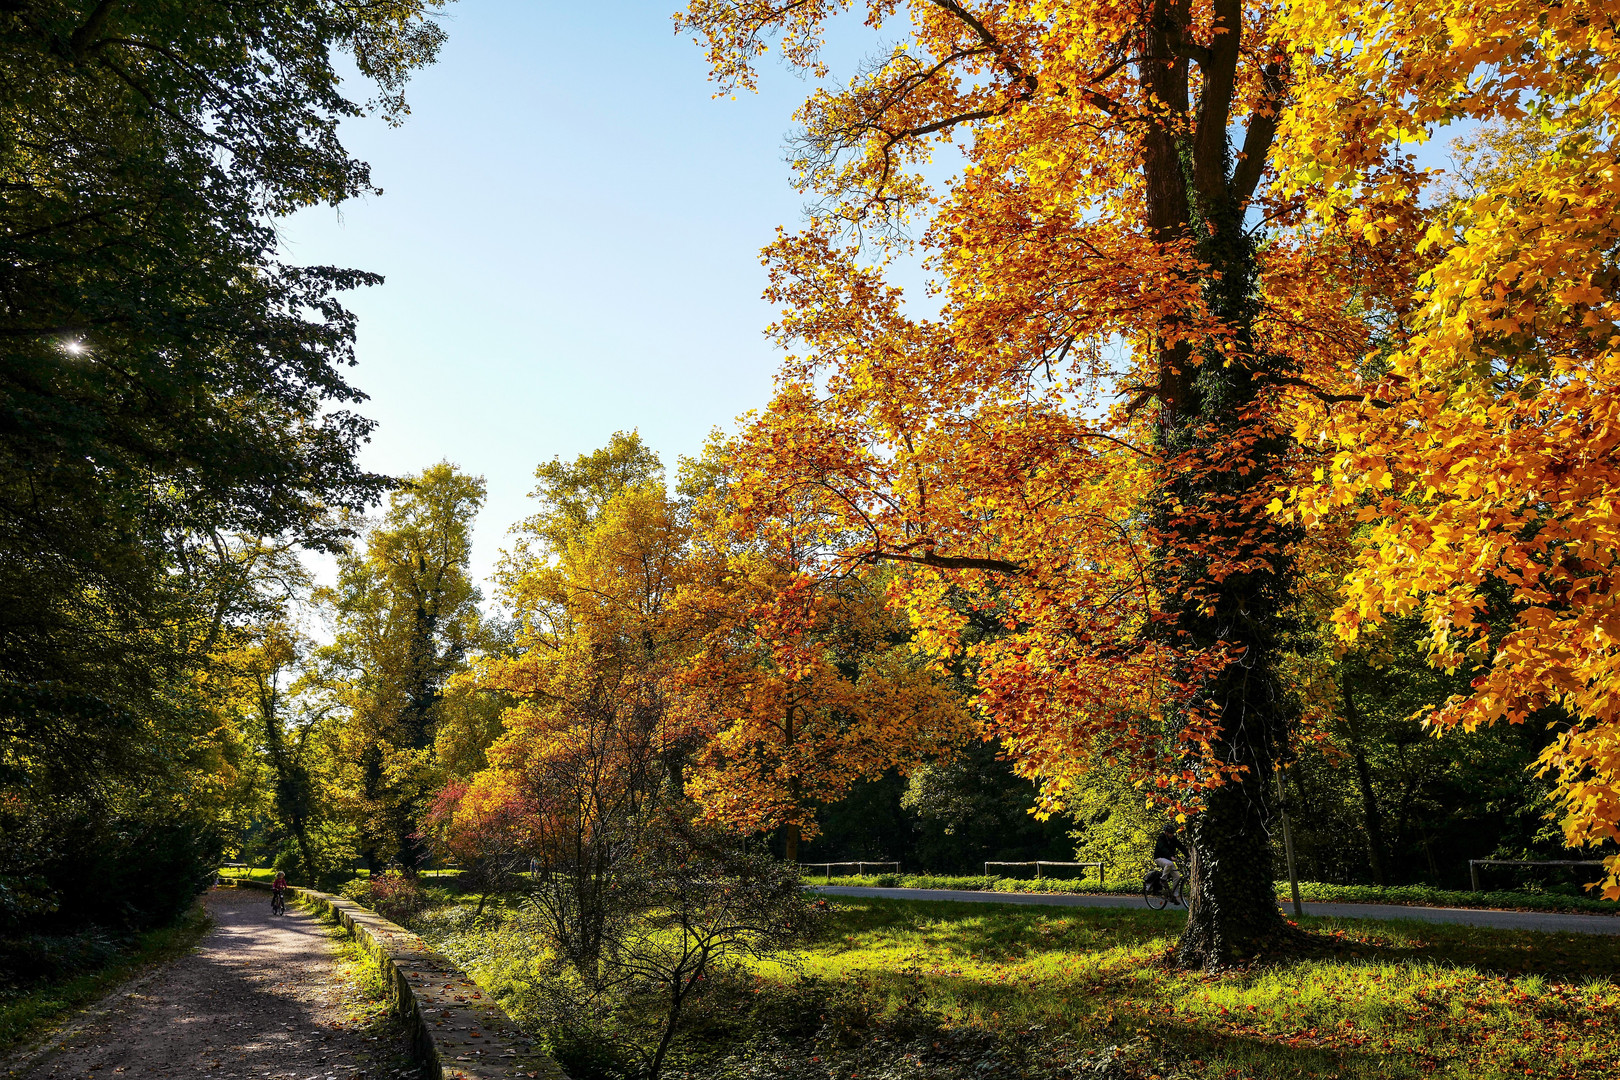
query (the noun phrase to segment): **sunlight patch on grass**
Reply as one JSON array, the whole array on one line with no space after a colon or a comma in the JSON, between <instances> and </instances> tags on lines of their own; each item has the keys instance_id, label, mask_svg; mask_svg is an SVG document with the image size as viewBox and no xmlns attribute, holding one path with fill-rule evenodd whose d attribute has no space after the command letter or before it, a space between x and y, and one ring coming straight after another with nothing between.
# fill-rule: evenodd
<instances>
[{"instance_id":1,"label":"sunlight patch on grass","mask_svg":"<svg viewBox=\"0 0 1620 1080\"><path fill-rule=\"evenodd\" d=\"M1083 910L1058 915L1026 910L962 910L963 905L845 900L836 903L836 933L805 957L807 975L869 980L896 1004L919 996L956 1023L995 1028L1036 1025L1108 1044L1145 1034L1195 1053L1197 1076L1323 1076L1386 1078L1440 1074L1485 1078L1620 1076L1620 990L1606 974L1620 969L1620 943L1605 939L1417 924L1306 920L1308 928L1326 931L1339 942L1334 956L1213 976L1178 971L1165 963L1181 926L1176 913Z\"/></svg>"}]
</instances>

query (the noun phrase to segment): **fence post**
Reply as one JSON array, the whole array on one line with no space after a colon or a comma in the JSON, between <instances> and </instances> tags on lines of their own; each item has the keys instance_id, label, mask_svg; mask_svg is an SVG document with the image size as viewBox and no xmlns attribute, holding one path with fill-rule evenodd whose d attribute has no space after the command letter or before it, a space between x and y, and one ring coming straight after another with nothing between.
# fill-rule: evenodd
<instances>
[{"instance_id":1,"label":"fence post","mask_svg":"<svg viewBox=\"0 0 1620 1080\"><path fill-rule=\"evenodd\" d=\"M1469 861L1469 867L1472 891L1479 892L1480 890L1477 866L1479 861L1471 859Z\"/></svg>"},{"instance_id":2,"label":"fence post","mask_svg":"<svg viewBox=\"0 0 1620 1080\"><path fill-rule=\"evenodd\" d=\"M1035 862L1035 868L1036 872L1035 874L1036 880L1041 880L1042 876L1042 865L1041 861L1037 860Z\"/></svg>"},{"instance_id":3,"label":"fence post","mask_svg":"<svg viewBox=\"0 0 1620 1080\"><path fill-rule=\"evenodd\" d=\"M1280 767L1276 773L1280 816L1283 833L1286 858L1292 895L1293 908L1297 919L1303 916L1297 877L1286 795L1283 782L1283 771Z\"/></svg>"}]
</instances>

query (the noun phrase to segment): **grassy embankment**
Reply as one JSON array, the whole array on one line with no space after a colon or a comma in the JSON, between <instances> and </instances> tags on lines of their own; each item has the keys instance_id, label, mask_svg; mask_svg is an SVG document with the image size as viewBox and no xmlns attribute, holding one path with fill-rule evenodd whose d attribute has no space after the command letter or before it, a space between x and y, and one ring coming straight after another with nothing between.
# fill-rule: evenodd
<instances>
[{"instance_id":1,"label":"grassy embankment","mask_svg":"<svg viewBox=\"0 0 1620 1080\"><path fill-rule=\"evenodd\" d=\"M1359 886L1309 882L1300 882L1302 901L1364 903L1620 914L1620 903L1550 892L1536 893L1502 890L1474 892L1436 889L1426 886ZM1091 878L1082 880L1049 878L1040 880L1000 877L900 874L825 877L814 873L805 875L808 885L887 887L1023 893L1139 894L1142 878L1101 881ZM1278 897L1289 897L1287 881L1277 883Z\"/></svg>"},{"instance_id":2,"label":"grassy embankment","mask_svg":"<svg viewBox=\"0 0 1620 1080\"><path fill-rule=\"evenodd\" d=\"M781 1077L820 1080L1056 1078L1066 1076L1191 1080L1293 1077L1386 1080L1442 1075L1490 1080L1620 1076L1620 937L1542 934L1429 924L1306 919L1330 946L1317 957L1212 976L1176 971L1166 962L1184 916L1130 909L1062 909L881 900L834 900L827 925L795 971L772 966L714 993L671 1076L717 1080ZM519 924L469 920L464 909L440 909L417 921L419 931L466 966L520 1021L544 1028L533 1008L536 970ZM616 1072L611 1047L629 1028L604 1035L596 1065L571 1034L573 1080L600 1080Z\"/></svg>"},{"instance_id":3,"label":"grassy embankment","mask_svg":"<svg viewBox=\"0 0 1620 1080\"><path fill-rule=\"evenodd\" d=\"M210 921L199 905L192 908L177 924L119 940L97 938L93 941L80 941L80 937L37 940L40 966L54 969L52 974L40 980L0 988L0 1054L14 1050L67 1015L91 1003L114 988L150 968L186 953L208 930Z\"/></svg>"}]
</instances>

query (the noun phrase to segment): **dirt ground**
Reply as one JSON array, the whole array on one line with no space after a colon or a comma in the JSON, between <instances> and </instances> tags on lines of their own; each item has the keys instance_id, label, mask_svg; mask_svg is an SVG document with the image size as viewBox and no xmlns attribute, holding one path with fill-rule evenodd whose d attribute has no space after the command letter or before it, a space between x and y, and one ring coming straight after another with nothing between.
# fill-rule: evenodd
<instances>
[{"instance_id":1,"label":"dirt ground","mask_svg":"<svg viewBox=\"0 0 1620 1080\"><path fill-rule=\"evenodd\" d=\"M377 1007L344 969L333 933L306 912L290 907L286 915L272 916L267 892L216 888L204 898L215 925L193 953L114 993L101 1007L52 1037L45 1055L29 1061L13 1076L27 1080L129 1080L148 1077L265 1078L269 1080L386 1080L400 1063L397 1027L377 1021Z\"/></svg>"}]
</instances>

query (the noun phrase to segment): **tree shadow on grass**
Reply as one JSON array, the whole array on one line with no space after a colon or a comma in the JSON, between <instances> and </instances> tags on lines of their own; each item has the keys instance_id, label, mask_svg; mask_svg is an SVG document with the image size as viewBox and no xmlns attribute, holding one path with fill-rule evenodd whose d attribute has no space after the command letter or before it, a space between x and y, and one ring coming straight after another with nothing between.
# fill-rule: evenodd
<instances>
[{"instance_id":1,"label":"tree shadow on grass","mask_svg":"<svg viewBox=\"0 0 1620 1080\"><path fill-rule=\"evenodd\" d=\"M1174 940L1185 920L1184 912L1121 908L1021 908L1011 905L975 905L938 901L839 898L829 903L835 914L823 929L820 945L842 941L853 948L887 936L898 942L914 934L934 947L991 960L1011 960L1054 949L1080 950L1142 946L1159 939ZM1446 964L1509 976L1537 974L1561 979L1603 977L1620 972L1620 935L1539 932L1409 920L1373 920L1307 917L1300 925L1317 936L1321 947L1302 957L1278 959L1283 966L1302 960L1332 959L1386 963L1419 962Z\"/></svg>"},{"instance_id":2,"label":"tree shadow on grass","mask_svg":"<svg viewBox=\"0 0 1620 1080\"><path fill-rule=\"evenodd\" d=\"M1620 935L1607 935L1513 930L1411 920L1370 920L1308 917L1301 925L1325 939L1322 956L1349 962L1405 963L1421 962L1473 968L1481 972L1511 977L1537 975L1566 980L1610 977L1620 970Z\"/></svg>"},{"instance_id":3,"label":"tree shadow on grass","mask_svg":"<svg viewBox=\"0 0 1620 1080\"><path fill-rule=\"evenodd\" d=\"M1319 948L1212 976L1178 971L1168 961L1181 919L1173 913L1119 910L984 908L938 902L865 901L836 905L820 950L837 970L867 981L889 1001L923 1000L952 1022L1006 1032L1039 1027L1089 1046L1111 1046L1143 1037L1201 1065L1185 1071L1190 1076L1393 1078L1426 1075L1453 1057L1483 1068L1495 1060L1477 1057L1487 1039L1499 1053L1560 1077L1598 1049L1564 1046L1555 1024L1584 1039L1592 1022L1612 1029L1605 1006L1578 985L1594 979L1608 984L1620 966L1620 939L1611 936L1556 934L1407 921L1307 919ZM1458 1023L1453 1007L1472 1008L1485 1010Z\"/></svg>"},{"instance_id":4,"label":"tree shadow on grass","mask_svg":"<svg viewBox=\"0 0 1620 1080\"><path fill-rule=\"evenodd\" d=\"M1178 935L1186 917L1183 912L1095 908L1020 908L1012 905L968 904L941 901L839 899L829 905L834 915L823 928L819 945L843 943L856 948L886 939L898 942L914 936L933 947L990 960L1012 960L1055 949L1084 950L1138 946Z\"/></svg>"}]
</instances>

